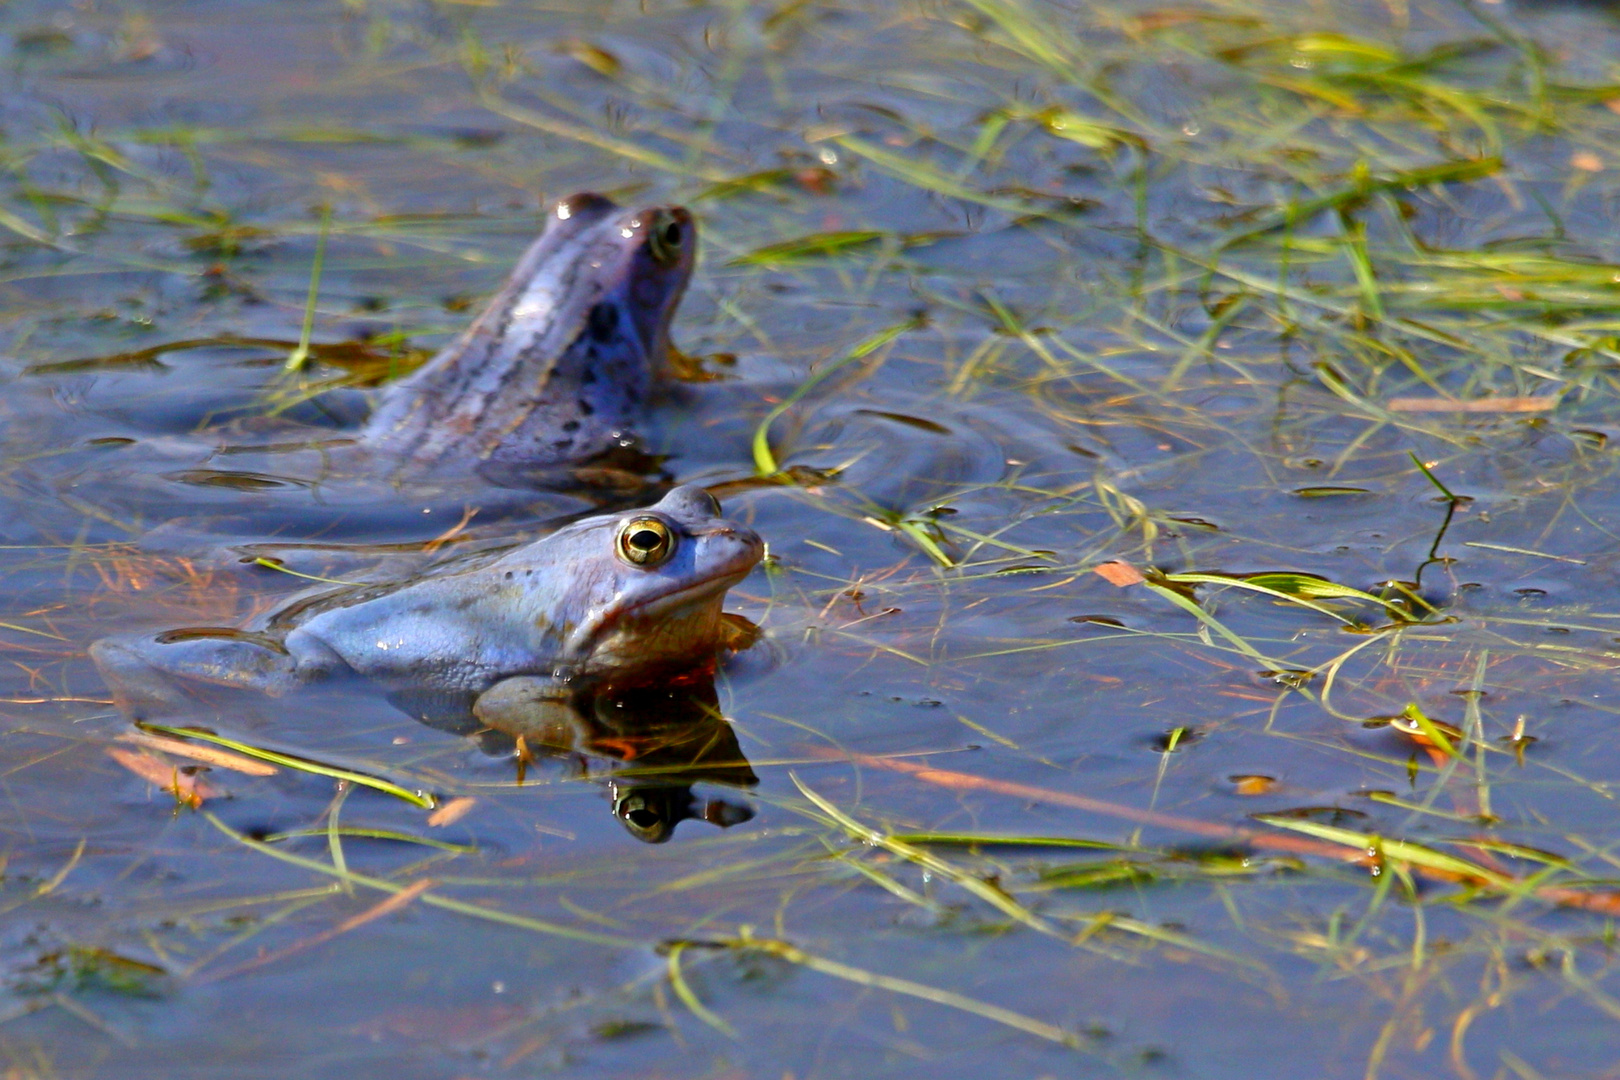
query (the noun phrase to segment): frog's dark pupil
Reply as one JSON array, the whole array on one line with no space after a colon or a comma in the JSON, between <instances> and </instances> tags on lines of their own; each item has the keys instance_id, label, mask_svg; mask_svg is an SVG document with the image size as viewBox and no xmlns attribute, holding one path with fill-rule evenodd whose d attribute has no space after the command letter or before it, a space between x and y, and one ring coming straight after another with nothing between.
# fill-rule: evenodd
<instances>
[{"instance_id":1,"label":"frog's dark pupil","mask_svg":"<svg viewBox=\"0 0 1620 1080\"><path fill-rule=\"evenodd\" d=\"M631 534L629 541L632 546L641 551L652 551L661 545L662 537L654 530L642 529Z\"/></svg>"},{"instance_id":2,"label":"frog's dark pupil","mask_svg":"<svg viewBox=\"0 0 1620 1080\"><path fill-rule=\"evenodd\" d=\"M628 811L625 816L633 824L639 828L646 830L659 824L660 818L658 814L650 809L639 808Z\"/></svg>"},{"instance_id":3,"label":"frog's dark pupil","mask_svg":"<svg viewBox=\"0 0 1620 1080\"><path fill-rule=\"evenodd\" d=\"M682 229L678 222L672 222L664 227L663 237L665 244L672 248L680 246L682 238Z\"/></svg>"}]
</instances>

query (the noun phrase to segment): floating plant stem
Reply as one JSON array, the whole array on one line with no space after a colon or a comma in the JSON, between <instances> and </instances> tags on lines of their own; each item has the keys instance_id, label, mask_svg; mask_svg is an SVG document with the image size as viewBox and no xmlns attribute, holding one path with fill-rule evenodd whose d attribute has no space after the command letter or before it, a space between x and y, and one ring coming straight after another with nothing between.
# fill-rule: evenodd
<instances>
[{"instance_id":1,"label":"floating plant stem","mask_svg":"<svg viewBox=\"0 0 1620 1080\"><path fill-rule=\"evenodd\" d=\"M642 943L630 938L583 930L450 898L429 892L420 896L421 903L492 922L541 933L597 944L619 947L633 947ZM203 816L222 833L245 846L283 862L368 888L391 893L400 893L413 886L350 871L340 871L332 865L279 850L233 829L210 812L204 811Z\"/></svg>"},{"instance_id":2,"label":"floating plant stem","mask_svg":"<svg viewBox=\"0 0 1620 1080\"><path fill-rule=\"evenodd\" d=\"M1448 500L1457 501L1460 497L1454 493L1437 477L1429 466L1419 458L1415 452L1408 450L1408 455L1418 469L1441 493Z\"/></svg>"},{"instance_id":3,"label":"floating plant stem","mask_svg":"<svg viewBox=\"0 0 1620 1080\"><path fill-rule=\"evenodd\" d=\"M298 345L289 354L283 366L284 373L300 372L309 359L312 331L332 216L332 206L329 201L323 207Z\"/></svg>"},{"instance_id":4,"label":"floating plant stem","mask_svg":"<svg viewBox=\"0 0 1620 1080\"><path fill-rule=\"evenodd\" d=\"M391 781L367 774L326 764L303 757L260 747L222 736L206 729L174 727L144 721L136 723L139 729L181 739L198 739L256 758L302 772L348 781L386 793L425 809L433 809L437 804L437 796L422 790L409 790Z\"/></svg>"},{"instance_id":5,"label":"floating plant stem","mask_svg":"<svg viewBox=\"0 0 1620 1080\"><path fill-rule=\"evenodd\" d=\"M752 441L753 458L758 476L774 476L781 472L780 464L769 444L769 432L772 424L830 376L851 363L863 359L892 342L901 335L920 326L922 320L913 318L882 329L858 344L843 357L820 368L784 399L769 411L755 430Z\"/></svg>"},{"instance_id":6,"label":"floating plant stem","mask_svg":"<svg viewBox=\"0 0 1620 1080\"><path fill-rule=\"evenodd\" d=\"M1075 1032L996 1005L911 980L885 975L811 954L785 941L748 935L706 943L735 949L764 952L790 963L854 984L889 991L966 1012L1076 1050L1091 1050L1089 1040Z\"/></svg>"},{"instance_id":7,"label":"floating plant stem","mask_svg":"<svg viewBox=\"0 0 1620 1080\"><path fill-rule=\"evenodd\" d=\"M740 1036L732 1026L702 1003L685 978L681 964L681 956L688 946L687 942L679 941L671 944L666 958L669 981L677 997L699 1020L730 1038L736 1039Z\"/></svg>"}]
</instances>

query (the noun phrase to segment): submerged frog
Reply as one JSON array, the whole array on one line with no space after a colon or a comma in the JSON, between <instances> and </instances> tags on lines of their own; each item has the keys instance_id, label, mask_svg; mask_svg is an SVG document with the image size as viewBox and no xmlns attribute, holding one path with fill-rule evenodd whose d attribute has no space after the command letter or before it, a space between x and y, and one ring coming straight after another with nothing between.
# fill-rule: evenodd
<instances>
[{"instance_id":1,"label":"submerged frog","mask_svg":"<svg viewBox=\"0 0 1620 1080\"><path fill-rule=\"evenodd\" d=\"M407 469L436 471L448 468L531 469L583 461L633 443L637 425L657 382L669 372L669 326L693 269L697 236L692 216L679 206L624 210L602 196L583 193L558 202L542 235L526 252L499 293L462 336L419 369L384 390L359 439L374 456Z\"/></svg>"},{"instance_id":2,"label":"submerged frog","mask_svg":"<svg viewBox=\"0 0 1620 1080\"><path fill-rule=\"evenodd\" d=\"M490 694L504 712L512 698L574 693L583 687L631 684L712 661L728 637L729 626L721 611L725 593L760 561L764 545L753 531L724 519L718 502L699 486L681 486L647 509L582 519L532 543L466 564L456 562L426 577L303 593L247 629L199 628L103 638L90 651L122 710L137 720L183 711L195 698L185 684L254 690L277 695L311 682L352 674L373 680L389 691L433 692L473 702Z\"/></svg>"}]
</instances>

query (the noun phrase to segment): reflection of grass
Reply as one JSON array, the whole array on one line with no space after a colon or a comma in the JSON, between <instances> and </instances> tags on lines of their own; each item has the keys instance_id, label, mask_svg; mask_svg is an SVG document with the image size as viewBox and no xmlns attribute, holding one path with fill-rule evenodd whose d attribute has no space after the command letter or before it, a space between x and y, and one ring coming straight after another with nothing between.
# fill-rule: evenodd
<instances>
[{"instance_id":1,"label":"reflection of grass","mask_svg":"<svg viewBox=\"0 0 1620 1080\"><path fill-rule=\"evenodd\" d=\"M270 839L227 830L231 851L322 884L216 901L267 915L146 933L168 970L203 977L242 963L243 948L308 949L421 905L607 951L664 947L666 962L625 995L668 993L708 1029L750 1037L764 1005L707 975L745 952L1090 1051L1054 995L994 1004L993 962L961 945L1024 934L1103 965L1154 963L1299 989L1298 961L1362 994L1367 1071L1429 1068L1421 1047L1446 1044L1458 1075L1493 1073L1467 1049L1496 1009L1567 1009L1559 994L1615 1016L1605 926L1591 913L1546 914L1551 902L1604 907L1613 889L1612 755L1566 734L1567 701L1604 711L1618 628L1601 567L1614 539L1610 437L1620 357L1620 251L1610 238L1619 123L1612 85L1570 75L1551 52L1506 23L1458 15L1414 48L1400 20L1440 17L1401 3L1329 7L1237 0L1213 8L953 0L881 18L817 3L704 10L706 65L667 79L637 48L678 66L677 30L604 14L538 42L485 4L444 33L419 26L403 5L350 4L363 25L323 93L335 114L230 126L123 127L55 119L7 133L0 284L18 298L72 293L45 312L19 300L7 316L36 381L129 374L195 344L298 357L257 406L268 414L411 365L467 315L462 290L489 287L545 195L590 183L625 198L682 198L701 212L706 262L678 334L786 371L748 417L750 456L725 476L763 511L797 500L777 536L767 621L836 685L869 677L957 695L906 753L989 740L995 762L952 765L963 778L1012 760L1059 794L1108 784L1115 806L1175 806L1127 837L1093 838L1099 807L993 806L929 781L835 786L824 743L862 752L876 720L843 717L832 695L741 714L784 830L693 845L695 866L628 883L582 852L538 878L406 825L337 825L334 811L283 823ZM262 601L236 579L117 544L144 524L67 485L42 515L59 546L4 553L20 594L47 578L71 584L8 612L0 643L17 668L8 707L78 707L88 687L69 646L130 613L229 618ZM1007 445L1029 433L1049 442L994 479L945 480L900 501L854 482L867 448L817 443L820 403L854 394L932 424L932 406L1005 401ZM444 795L563 800L571 784L470 782L447 748L369 762L379 775L427 776ZM1214 735L1118 765L1094 709L1126 722L1178 681L1159 728ZM1311 777L1252 802L1212 802L1221 738L1239 740L1272 773ZM854 916L874 908L924 920L936 971L909 979ZM432 91L492 128L446 133L396 111L374 121L343 102L420 101ZM61 450L19 439L0 478L7 499L40 502L30 469ZM21 711L23 733L47 741L16 768L42 771L79 743ZM1117 680L1063 715L1078 737L1030 721L1091 676ZM414 173L447 177L441 216L393 200ZM1572 589L1568 601L1507 591L1546 569ZM1091 569L1118 560L1146 571L1141 586L1108 587ZM1194 850L1156 832L1173 818L1211 826ZM1314 801L1363 816L1346 822L1274 812ZM78 854L62 874L18 909L77 887ZM64 63L72 40L26 54L33 71ZM371 858L427 847L421 861L371 870ZM1422 740L1358 723L1405 716ZM1527 1052L1501 1051L1501 1068L1536 1076ZM1180 904L1202 916L1189 930L1156 913ZM387 894L378 906L338 910L355 890ZM782 766L821 769L793 794ZM161 303L135 275L186 295Z\"/></svg>"}]
</instances>

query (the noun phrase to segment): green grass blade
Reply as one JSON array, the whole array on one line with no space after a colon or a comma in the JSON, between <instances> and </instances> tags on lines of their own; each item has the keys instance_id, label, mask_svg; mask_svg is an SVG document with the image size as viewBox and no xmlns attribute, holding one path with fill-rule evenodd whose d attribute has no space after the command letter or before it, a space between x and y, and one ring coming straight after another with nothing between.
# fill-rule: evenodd
<instances>
[{"instance_id":1,"label":"green grass blade","mask_svg":"<svg viewBox=\"0 0 1620 1080\"><path fill-rule=\"evenodd\" d=\"M137 722L138 728L180 739L195 739L215 744L245 755L307 773L348 781L386 793L425 809L437 807L437 796L423 790L410 790L385 779L282 752L259 747L222 736L206 729L173 727L149 722Z\"/></svg>"},{"instance_id":2,"label":"green grass blade","mask_svg":"<svg viewBox=\"0 0 1620 1080\"><path fill-rule=\"evenodd\" d=\"M1505 889L1515 889L1519 883L1509 876L1469 861L1411 841L1396 840L1327 825L1307 820L1269 815L1257 815L1255 819L1272 826L1293 831L1362 851L1381 850L1385 857L1446 875L1455 876Z\"/></svg>"},{"instance_id":3,"label":"green grass blade","mask_svg":"<svg viewBox=\"0 0 1620 1080\"><path fill-rule=\"evenodd\" d=\"M298 345L289 353L282 370L288 374L300 371L308 361L316 306L330 231L332 208L329 202L323 209L311 273L303 320Z\"/></svg>"},{"instance_id":4,"label":"green grass blade","mask_svg":"<svg viewBox=\"0 0 1620 1080\"><path fill-rule=\"evenodd\" d=\"M764 477L777 475L780 471L779 463L769 444L769 432L772 424L829 377L848 365L865 358L921 324L918 319L910 319L882 329L855 346L849 353L815 372L764 417L756 429L752 441L752 452L757 474Z\"/></svg>"},{"instance_id":5,"label":"green grass blade","mask_svg":"<svg viewBox=\"0 0 1620 1080\"><path fill-rule=\"evenodd\" d=\"M676 942L670 946L667 958L667 966L669 981L676 995L699 1020L730 1038L739 1038L738 1032L728 1023L703 1004L684 977L680 957L689 944L685 942Z\"/></svg>"},{"instance_id":6,"label":"green grass blade","mask_svg":"<svg viewBox=\"0 0 1620 1080\"><path fill-rule=\"evenodd\" d=\"M885 975L811 954L784 941L747 936L715 943L737 949L764 952L790 963L857 985L884 990L962 1011L1075 1050L1089 1050L1088 1041L1080 1034L1017 1012L956 993L906 979Z\"/></svg>"},{"instance_id":7,"label":"green grass blade","mask_svg":"<svg viewBox=\"0 0 1620 1080\"><path fill-rule=\"evenodd\" d=\"M633 939L582 930L445 897L430 892L418 897L421 903L488 921L545 934L596 944L618 947L642 947L645 943ZM331 865L279 850L234 830L210 812L204 811L202 816L221 832L244 846L283 862L368 888L390 893L400 892L409 886L351 871L341 872Z\"/></svg>"}]
</instances>

